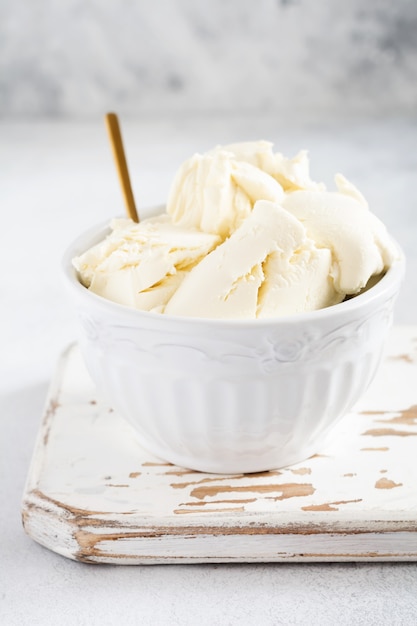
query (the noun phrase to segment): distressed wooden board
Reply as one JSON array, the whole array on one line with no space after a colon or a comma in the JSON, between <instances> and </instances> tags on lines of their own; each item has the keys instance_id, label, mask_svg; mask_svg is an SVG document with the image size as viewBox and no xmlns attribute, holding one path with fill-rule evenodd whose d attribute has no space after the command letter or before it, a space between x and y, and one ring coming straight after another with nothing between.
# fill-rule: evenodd
<instances>
[{"instance_id":1,"label":"distressed wooden board","mask_svg":"<svg viewBox=\"0 0 417 626\"><path fill-rule=\"evenodd\" d=\"M390 560L417 560L417 327L397 327L391 334L382 366L372 386L353 411L342 420L317 455L289 468L253 475L220 476L199 473L165 463L144 451L140 446L131 427L97 397L76 346L70 347L61 358L50 392L25 490L22 508L24 527L33 539L64 556L86 562L131 564L152 563Z\"/></svg>"}]
</instances>

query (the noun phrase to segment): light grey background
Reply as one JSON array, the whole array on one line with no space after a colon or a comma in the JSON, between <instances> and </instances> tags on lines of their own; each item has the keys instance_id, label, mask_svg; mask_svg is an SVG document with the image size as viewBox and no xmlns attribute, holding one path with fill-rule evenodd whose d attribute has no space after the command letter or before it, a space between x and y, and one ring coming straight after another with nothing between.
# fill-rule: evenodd
<instances>
[{"instance_id":1,"label":"light grey background","mask_svg":"<svg viewBox=\"0 0 417 626\"><path fill-rule=\"evenodd\" d=\"M215 0L0 0L0 113L1 117L26 118L50 116L93 117L113 108L125 116L139 117L151 114L265 112L285 116L295 112L303 116L336 113L369 115L410 113L417 106L417 1L411 0Z\"/></svg>"}]
</instances>

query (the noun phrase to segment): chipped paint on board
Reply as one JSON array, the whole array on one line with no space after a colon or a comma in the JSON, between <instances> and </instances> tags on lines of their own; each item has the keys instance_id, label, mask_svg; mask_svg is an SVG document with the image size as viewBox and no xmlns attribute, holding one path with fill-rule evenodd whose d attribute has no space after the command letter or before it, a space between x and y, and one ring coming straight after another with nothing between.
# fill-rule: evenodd
<instances>
[{"instance_id":1,"label":"chipped paint on board","mask_svg":"<svg viewBox=\"0 0 417 626\"><path fill-rule=\"evenodd\" d=\"M221 485L198 487L194 488L191 492L190 496L200 499L217 495L220 493L247 493L270 494L280 494L276 496L268 496L278 500L282 500L297 497L311 495L315 490L312 484L300 483L287 483L273 484L251 484L243 486Z\"/></svg>"},{"instance_id":2,"label":"chipped paint on board","mask_svg":"<svg viewBox=\"0 0 417 626\"><path fill-rule=\"evenodd\" d=\"M375 484L375 488L380 489L391 489L404 486L403 485L403 483L396 483L392 480L389 479L385 477L378 479Z\"/></svg>"},{"instance_id":3,"label":"chipped paint on board","mask_svg":"<svg viewBox=\"0 0 417 626\"><path fill-rule=\"evenodd\" d=\"M417 436L417 432L406 431L389 428L378 428L374 429L370 429L364 432L363 435L377 437L385 437L389 436L404 437Z\"/></svg>"},{"instance_id":4,"label":"chipped paint on board","mask_svg":"<svg viewBox=\"0 0 417 626\"><path fill-rule=\"evenodd\" d=\"M310 505L302 507L302 510L307 511L338 511L340 506L343 505L354 503L362 502L362 499L358 498L360 499L336 501L320 504Z\"/></svg>"},{"instance_id":5,"label":"chipped paint on board","mask_svg":"<svg viewBox=\"0 0 417 626\"><path fill-rule=\"evenodd\" d=\"M306 467L302 467L300 468L294 469L290 469L291 473L295 475L306 475L311 474L311 468Z\"/></svg>"},{"instance_id":6,"label":"chipped paint on board","mask_svg":"<svg viewBox=\"0 0 417 626\"><path fill-rule=\"evenodd\" d=\"M98 398L83 369L77 350L73 348L64 355L56 380L52 387L26 487L22 511L24 525L29 535L52 550L83 562L134 563L265 561L362 560L417 560L417 469L414 461L417 442L417 396L414 383L417 373L417 362L409 332L397 330L396 339L386 357L379 377L355 410L342 420L323 449L302 463L273 471L247 475L209 475L178 467L152 456L140 448L129 425ZM413 354L413 359L390 358L399 354ZM372 437L377 437L379 445L365 445ZM385 385L384 380L396 380L396 386Z\"/></svg>"}]
</instances>

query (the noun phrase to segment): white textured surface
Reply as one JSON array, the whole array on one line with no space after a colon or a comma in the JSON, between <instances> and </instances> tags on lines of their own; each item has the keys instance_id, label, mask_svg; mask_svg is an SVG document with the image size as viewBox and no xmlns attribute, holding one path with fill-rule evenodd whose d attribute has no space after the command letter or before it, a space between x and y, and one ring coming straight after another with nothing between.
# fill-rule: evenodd
<instances>
[{"instance_id":1,"label":"white textured surface","mask_svg":"<svg viewBox=\"0 0 417 626\"><path fill-rule=\"evenodd\" d=\"M378 111L413 111L417 101L417 8L414 0L351 0L347 3L328 0L211 0L207 3L200 0L118 0L38 0L31 2L2 1L0 8L0 114L12 116L90 116L100 114L104 108L115 108L122 113L135 116L148 112L260 111L287 114L295 109L305 114L320 110L327 112L339 109L364 112L371 115Z\"/></svg>"},{"instance_id":2,"label":"white textured surface","mask_svg":"<svg viewBox=\"0 0 417 626\"><path fill-rule=\"evenodd\" d=\"M37 546L23 532L20 525L20 501L49 380L58 354L75 335L75 326L60 283L58 261L65 246L83 229L123 210L102 123L98 120L94 125L24 124L0 125L0 178L2 223L0 249L2 307L0 311L1 326L0 489L0 620L7 625L92 624L181 624L312 624L411 625L417 620L417 570L414 564L250 565L107 568L72 563ZM329 183L333 172L340 169L358 185L407 252L408 280L396 307L396 323L416 324L417 295L415 238L417 229L416 182L416 124L411 120L380 120L368 124L354 123L286 127L275 119L233 119L144 121L123 126L139 207L163 201L175 167L193 151L208 148L217 143L243 139L271 138L284 153L293 154L301 147L309 147L313 164L313 175Z\"/></svg>"}]
</instances>

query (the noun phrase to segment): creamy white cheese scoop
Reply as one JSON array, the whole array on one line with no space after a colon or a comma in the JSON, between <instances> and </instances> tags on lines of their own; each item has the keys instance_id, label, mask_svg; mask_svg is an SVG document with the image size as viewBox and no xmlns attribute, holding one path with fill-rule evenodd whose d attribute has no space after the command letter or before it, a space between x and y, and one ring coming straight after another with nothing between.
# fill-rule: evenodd
<instances>
[{"instance_id":1,"label":"creamy white cheese scoop","mask_svg":"<svg viewBox=\"0 0 417 626\"><path fill-rule=\"evenodd\" d=\"M195 154L181 166L174 178L168 200L166 213L137 224L128 220L114 220L111 225L112 232L106 239L73 261L83 284L95 293L116 302L140 309L175 315L234 319L275 317L323 308L340 302L348 295L355 295L390 266L397 253L384 225L369 209L363 195L339 173L335 178L337 190L328 192L324 185L311 180L307 154L304 150L291 160L273 151L271 142L259 141L220 146L203 155Z\"/></svg>"}]
</instances>

